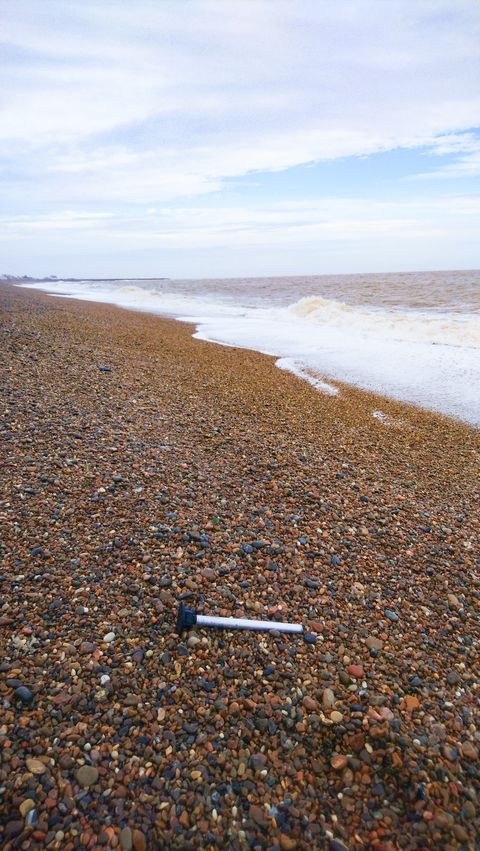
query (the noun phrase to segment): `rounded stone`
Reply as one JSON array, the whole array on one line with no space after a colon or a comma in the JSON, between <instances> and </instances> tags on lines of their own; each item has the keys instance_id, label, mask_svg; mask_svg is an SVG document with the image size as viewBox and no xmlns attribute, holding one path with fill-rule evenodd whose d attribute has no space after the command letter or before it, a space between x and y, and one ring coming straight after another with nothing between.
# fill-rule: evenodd
<instances>
[{"instance_id":1,"label":"rounded stone","mask_svg":"<svg viewBox=\"0 0 480 851\"><path fill-rule=\"evenodd\" d=\"M93 766L83 765L78 769L76 773L76 777L78 784L84 788L87 788L93 785L97 782L99 774L98 769Z\"/></svg>"},{"instance_id":2,"label":"rounded stone","mask_svg":"<svg viewBox=\"0 0 480 851\"><path fill-rule=\"evenodd\" d=\"M24 819L30 811L35 807L35 802L31 799L27 798L20 803L19 810Z\"/></svg>"},{"instance_id":3,"label":"rounded stone","mask_svg":"<svg viewBox=\"0 0 480 851\"><path fill-rule=\"evenodd\" d=\"M324 688L322 696L322 704L325 709L331 709L335 704L335 696L333 690L329 688Z\"/></svg>"},{"instance_id":4,"label":"rounded stone","mask_svg":"<svg viewBox=\"0 0 480 851\"><path fill-rule=\"evenodd\" d=\"M385 615L390 621L394 622L398 622L399 620L399 616L393 611L389 609L385 610Z\"/></svg>"},{"instance_id":5,"label":"rounded stone","mask_svg":"<svg viewBox=\"0 0 480 851\"><path fill-rule=\"evenodd\" d=\"M35 775L41 775L47 772L47 768L45 764L36 758L30 758L26 760L26 764L28 771Z\"/></svg>"},{"instance_id":6,"label":"rounded stone","mask_svg":"<svg viewBox=\"0 0 480 851\"><path fill-rule=\"evenodd\" d=\"M363 667L359 665L352 664L348 666L347 670L350 675L356 679L363 678L365 674Z\"/></svg>"},{"instance_id":7,"label":"rounded stone","mask_svg":"<svg viewBox=\"0 0 480 851\"><path fill-rule=\"evenodd\" d=\"M383 649L383 641L375 636L368 636L366 640L366 645L369 649L373 649L379 651Z\"/></svg>"},{"instance_id":8,"label":"rounded stone","mask_svg":"<svg viewBox=\"0 0 480 851\"><path fill-rule=\"evenodd\" d=\"M121 830L119 840L120 838L120 846L123 851L129 851L133 848L133 844L132 831L130 827L126 826Z\"/></svg>"},{"instance_id":9,"label":"rounded stone","mask_svg":"<svg viewBox=\"0 0 480 851\"><path fill-rule=\"evenodd\" d=\"M20 686L14 690L14 699L21 701L22 705L29 705L33 700L33 693L30 689L25 686Z\"/></svg>"}]
</instances>

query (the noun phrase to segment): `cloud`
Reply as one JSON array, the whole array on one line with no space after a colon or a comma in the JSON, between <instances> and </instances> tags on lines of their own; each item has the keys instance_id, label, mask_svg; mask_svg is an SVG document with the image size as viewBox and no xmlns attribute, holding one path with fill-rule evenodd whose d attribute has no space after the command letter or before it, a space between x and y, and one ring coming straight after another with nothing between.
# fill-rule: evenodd
<instances>
[{"instance_id":1,"label":"cloud","mask_svg":"<svg viewBox=\"0 0 480 851\"><path fill-rule=\"evenodd\" d=\"M70 211L42 216L23 216L6 218L0 221L0 238L7 250L17 241L28 252L41 234L43 250L47 256L55 256L59 244L68 257L70 249L110 259L114 274L128 274L124 266L125 255L156 257L157 264L166 263L166 268L157 268L153 273L187 277L196 267L196 257L211 253L217 257L241 259L241 265L230 274L254 274L248 259L258 252L270 257L269 274L291 274L295 268L284 269L285 256L302 271L306 268L323 270L326 257L334 257L340 271L356 271L350 266L356 257L374 257L372 268L377 267L379 258L389 253L408 261L410 268L415 268L414 258L421 255L424 244L442 258L442 248L452 240L457 244L456 265L468 265L469 254L465 253L460 264L461 252L477 244L480 199L479 195L447 195L437 200L385 201L331 197L312 200L271 203L253 210L245 206L204 207L200 206L147 208L142 213L114 214L108 211ZM94 273L84 266L78 274Z\"/></svg>"},{"instance_id":2,"label":"cloud","mask_svg":"<svg viewBox=\"0 0 480 851\"><path fill-rule=\"evenodd\" d=\"M455 164L439 165L435 177L477 173L478 149L466 129L480 124L479 66L480 16L476 0L325 0L257 0L253 2L141 0L132 5L111 0L42 0L2 0L2 109L0 121L0 191L4 208L13 215L42 222L64 210L109 210L115 222L128 222L131 208L192 203L203 209L205 197L229 188L231 179L266 171L274 173L301 164L372 155L383 151L431 146L438 156L456 156ZM151 230L140 217L141 227L131 223L140 251ZM250 222L256 222L255 210L249 210Z\"/></svg>"},{"instance_id":3,"label":"cloud","mask_svg":"<svg viewBox=\"0 0 480 851\"><path fill-rule=\"evenodd\" d=\"M449 160L438 168L412 175L411 179L432 179L436 178L445 179L472 178L480 176L480 137L477 133L466 132L464 133L441 135L434 140L429 149L429 153L439 157L454 157L453 161Z\"/></svg>"},{"instance_id":4,"label":"cloud","mask_svg":"<svg viewBox=\"0 0 480 851\"><path fill-rule=\"evenodd\" d=\"M303 2L262 2L234 4L222 2L144 2L128 5L109 2L54 2L48 0L40 6L20 1L6 4L3 39L11 49L4 66L4 114L0 134L4 139L20 139L34 147L53 142L60 156L93 155L107 133L114 149L118 132L134 150L160 151L173 145L186 156L226 145L241 152L250 151L247 168L281 168L319 158L368 153L398 145L413 145L442 132L457 130L480 121L480 94L478 88L480 17L475 3L420 0L365 0L348 4ZM237 174L241 168L240 157L232 155ZM15 50L21 52L16 62L11 58Z\"/></svg>"}]
</instances>

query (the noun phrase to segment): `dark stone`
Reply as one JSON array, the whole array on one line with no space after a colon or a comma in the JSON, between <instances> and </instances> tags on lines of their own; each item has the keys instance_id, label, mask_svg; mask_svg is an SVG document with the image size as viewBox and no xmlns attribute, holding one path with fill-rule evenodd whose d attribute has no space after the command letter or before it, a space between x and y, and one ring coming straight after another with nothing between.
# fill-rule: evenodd
<instances>
[{"instance_id":1,"label":"dark stone","mask_svg":"<svg viewBox=\"0 0 480 851\"><path fill-rule=\"evenodd\" d=\"M5 831L5 835L7 838L14 837L22 833L24 826L23 820L14 820L16 821L11 821L6 824Z\"/></svg>"},{"instance_id":2,"label":"dark stone","mask_svg":"<svg viewBox=\"0 0 480 851\"><path fill-rule=\"evenodd\" d=\"M389 609L387 609L384 614L390 621L395 622L399 621L399 617L396 613Z\"/></svg>"},{"instance_id":3,"label":"dark stone","mask_svg":"<svg viewBox=\"0 0 480 851\"><path fill-rule=\"evenodd\" d=\"M33 693L30 689L25 686L21 685L15 689L14 695L15 699L20 701L24 705L29 705L33 700Z\"/></svg>"}]
</instances>

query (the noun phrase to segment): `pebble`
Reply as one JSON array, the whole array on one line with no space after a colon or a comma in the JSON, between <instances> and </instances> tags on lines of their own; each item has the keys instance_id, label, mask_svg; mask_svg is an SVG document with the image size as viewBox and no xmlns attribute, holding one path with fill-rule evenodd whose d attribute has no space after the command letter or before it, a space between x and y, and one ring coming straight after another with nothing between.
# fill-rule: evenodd
<instances>
[{"instance_id":1,"label":"pebble","mask_svg":"<svg viewBox=\"0 0 480 851\"><path fill-rule=\"evenodd\" d=\"M363 679L365 677L365 673L363 667L355 664L352 664L347 667L348 674L358 679L361 678Z\"/></svg>"},{"instance_id":2,"label":"pebble","mask_svg":"<svg viewBox=\"0 0 480 851\"><path fill-rule=\"evenodd\" d=\"M96 767L87 765L82 765L76 772L76 779L79 785L85 788L87 788L93 785L97 782L99 775L98 769Z\"/></svg>"},{"instance_id":3,"label":"pebble","mask_svg":"<svg viewBox=\"0 0 480 851\"><path fill-rule=\"evenodd\" d=\"M43 762L36 758L26 758L26 766L29 772L35 775L42 775L48 771L47 766Z\"/></svg>"},{"instance_id":4,"label":"pebble","mask_svg":"<svg viewBox=\"0 0 480 851\"><path fill-rule=\"evenodd\" d=\"M130 851L133 847L133 840L132 831L130 827L126 825L120 832L119 840L122 851Z\"/></svg>"},{"instance_id":5,"label":"pebble","mask_svg":"<svg viewBox=\"0 0 480 851\"><path fill-rule=\"evenodd\" d=\"M28 798L23 800L19 806L19 810L24 819L30 811L34 809L36 803L31 799Z\"/></svg>"},{"instance_id":6,"label":"pebble","mask_svg":"<svg viewBox=\"0 0 480 851\"><path fill-rule=\"evenodd\" d=\"M108 643L112 643L115 639L115 633L113 632L107 632L103 637L103 642Z\"/></svg>"},{"instance_id":7,"label":"pebble","mask_svg":"<svg viewBox=\"0 0 480 851\"><path fill-rule=\"evenodd\" d=\"M14 698L19 701L24 705L28 705L32 703L33 699L33 692L28 688L24 686L20 686L15 689L14 694Z\"/></svg>"},{"instance_id":8,"label":"pebble","mask_svg":"<svg viewBox=\"0 0 480 851\"><path fill-rule=\"evenodd\" d=\"M324 688L322 695L322 703L324 708L328 710L332 708L335 704L335 696L333 690L329 688Z\"/></svg>"},{"instance_id":9,"label":"pebble","mask_svg":"<svg viewBox=\"0 0 480 851\"><path fill-rule=\"evenodd\" d=\"M279 838L279 842L281 851L294 851L297 847L297 841L293 838L283 833L281 833Z\"/></svg>"},{"instance_id":10,"label":"pebble","mask_svg":"<svg viewBox=\"0 0 480 851\"><path fill-rule=\"evenodd\" d=\"M215 573L214 569L206 568L202 571L202 575L205 579L209 580L213 580L215 577Z\"/></svg>"},{"instance_id":11,"label":"pebble","mask_svg":"<svg viewBox=\"0 0 480 851\"><path fill-rule=\"evenodd\" d=\"M134 829L132 834L133 844L135 851L146 851L147 847L147 843L146 838L143 832L138 829Z\"/></svg>"},{"instance_id":12,"label":"pebble","mask_svg":"<svg viewBox=\"0 0 480 851\"><path fill-rule=\"evenodd\" d=\"M390 621L395 622L399 621L399 616L393 611L389 609L388 609L386 610L385 611L385 615Z\"/></svg>"},{"instance_id":13,"label":"pebble","mask_svg":"<svg viewBox=\"0 0 480 851\"><path fill-rule=\"evenodd\" d=\"M383 650L384 642L380 639L374 636L368 636L366 640L366 646L370 649L374 649L378 651Z\"/></svg>"},{"instance_id":14,"label":"pebble","mask_svg":"<svg viewBox=\"0 0 480 851\"><path fill-rule=\"evenodd\" d=\"M479 757L479 751L472 743L467 741L462 743L461 748L463 756L470 760L477 761Z\"/></svg>"}]
</instances>

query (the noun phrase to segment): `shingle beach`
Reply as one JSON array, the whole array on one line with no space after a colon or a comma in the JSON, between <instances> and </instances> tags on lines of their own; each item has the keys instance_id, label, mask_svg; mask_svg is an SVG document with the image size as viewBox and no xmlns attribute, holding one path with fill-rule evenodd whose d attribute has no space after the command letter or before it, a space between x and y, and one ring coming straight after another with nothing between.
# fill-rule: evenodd
<instances>
[{"instance_id":1,"label":"shingle beach","mask_svg":"<svg viewBox=\"0 0 480 851\"><path fill-rule=\"evenodd\" d=\"M4 849L269 849L350 849L476 849L480 826L479 623L480 608L479 487L480 432L454 421L344 386L338 396L328 396L275 367L273 357L193 340L191 326L109 306L63 299L0 285L2 379L0 505L0 846ZM304 636L196 629L177 637L174 625L180 600L202 613L303 622Z\"/></svg>"}]
</instances>

